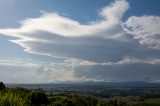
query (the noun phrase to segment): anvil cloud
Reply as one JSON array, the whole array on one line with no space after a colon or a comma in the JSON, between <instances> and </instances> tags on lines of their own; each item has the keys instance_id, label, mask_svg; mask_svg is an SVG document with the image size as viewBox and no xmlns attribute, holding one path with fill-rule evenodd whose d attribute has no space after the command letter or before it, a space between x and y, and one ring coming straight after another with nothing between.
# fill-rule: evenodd
<instances>
[{"instance_id":1,"label":"anvil cloud","mask_svg":"<svg viewBox=\"0 0 160 106\"><path fill-rule=\"evenodd\" d=\"M147 16L147 15L136 17L138 16L131 16L125 21L122 20L124 13L130 8L129 3L125 0L117 0L109 5L101 9L98 14L101 20L92 21L87 24L82 24L77 21L54 12L43 12L42 15L36 18L28 18L22 21L21 22L21 26L18 28L8 28L0 29L0 34L7 36L15 37L16 39L10 41L15 43L23 47L26 52L38 55L44 55L53 57L64 58L66 63L70 65L72 69L70 75L74 79L78 78L83 80L106 81L125 81L142 80L155 81L160 80L160 71L159 73L160 65L160 16ZM42 72L51 73L47 75L54 75L54 71L44 71ZM62 73L65 73L64 69Z\"/></svg>"}]
</instances>

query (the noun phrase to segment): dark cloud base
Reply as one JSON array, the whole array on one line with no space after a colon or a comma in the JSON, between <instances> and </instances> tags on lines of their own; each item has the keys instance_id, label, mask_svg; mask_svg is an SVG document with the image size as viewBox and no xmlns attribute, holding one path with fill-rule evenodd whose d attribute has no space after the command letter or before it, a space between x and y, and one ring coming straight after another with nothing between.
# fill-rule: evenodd
<instances>
[{"instance_id":1,"label":"dark cloud base","mask_svg":"<svg viewBox=\"0 0 160 106\"><path fill-rule=\"evenodd\" d=\"M106 65L102 66L102 65L89 66L85 65L80 67L76 67L74 73L75 76L79 78L84 78L92 80L112 81L122 82L133 81L149 81L153 82L157 80L160 80L159 76L160 74L160 66L158 65L151 64L139 63L133 63L133 64L115 65Z\"/></svg>"}]
</instances>

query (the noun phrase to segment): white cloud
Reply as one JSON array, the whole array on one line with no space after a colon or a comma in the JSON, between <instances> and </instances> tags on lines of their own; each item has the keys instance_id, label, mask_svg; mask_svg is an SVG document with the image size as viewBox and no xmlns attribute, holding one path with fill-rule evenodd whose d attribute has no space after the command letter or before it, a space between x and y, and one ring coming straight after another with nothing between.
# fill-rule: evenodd
<instances>
[{"instance_id":1,"label":"white cloud","mask_svg":"<svg viewBox=\"0 0 160 106\"><path fill-rule=\"evenodd\" d=\"M43 12L42 16L41 16L38 18L29 18L21 22L21 27L17 29L1 29L0 31L3 35L4 34L20 38L24 38L25 39L29 37L24 35L26 34L24 33L31 33L37 31L42 31L49 32L55 34L57 34L63 36L82 36L97 35L97 33L107 32L112 33L115 31L110 32L110 29L114 27L117 27L123 14L128 8L129 7L127 2L125 1L115 1L115 2L108 6L102 9L99 14L100 14L101 17L105 17L100 21L89 22L89 24L81 24L77 21L73 20L63 16L61 16L57 13L51 13ZM109 34L105 36L115 36L113 34L111 35L110 35Z\"/></svg>"},{"instance_id":2,"label":"white cloud","mask_svg":"<svg viewBox=\"0 0 160 106\"><path fill-rule=\"evenodd\" d=\"M24 59L26 60L18 59L0 59L0 65L12 66L25 67L31 68L35 68L39 67L37 63L36 63L31 60L27 59L28 60Z\"/></svg>"},{"instance_id":3,"label":"white cloud","mask_svg":"<svg viewBox=\"0 0 160 106\"><path fill-rule=\"evenodd\" d=\"M147 46L151 48L160 49L160 29L159 31L160 25L160 17L158 16L143 16L139 17L133 16L129 18L125 23L125 27L124 27L127 33L131 34L131 36L132 34L134 39L138 40L139 43Z\"/></svg>"},{"instance_id":4,"label":"white cloud","mask_svg":"<svg viewBox=\"0 0 160 106\"><path fill-rule=\"evenodd\" d=\"M118 1L118 0L114 2L116 3L113 3L106 7L104 7L100 13L101 17L102 16L107 20L112 20L114 22L118 22L119 24L119 20L120 22L123 15L129 7L129 3L128 5L127 0L120 0Z\"/></svg>"},{"instance_id":5,"label":"white cloud","mask_svg":"<svg viewBox=\"0 0 160 106\"><path fill-rule=\"evenodd\" d=\"M119 61L115 63L112 64L131 64L140 63L149 64L160 65L160 59L143 59L131 57L125 57L125 58L120 61Z\"/></svg>"},{"instance_id":6,"label":"white cloud","mask_svg":"<svg viewBox=\"0 0 160 106\"><path fill-rule=\"evenodd\" d=\"M160 65L160 59L144 59L132 57L123 57L125 58L121 58L123 59L118 61L112 62L114 61L101 62L97 62L84 60L78 59L69 59L64 61L64 63L67 63L65 64L71 67L76 67L88 65L87 66L102 65L102 66L105 65L109 65L107 66L112 65L121 65L134 64L138 63L149 64Z\"/></svg>"},{"instance_id":7,"label":"white cloud","mask_svg":"<svg viewBox=\"0 0 160 106\"><path fill-rule=\"evenodd\" d=\"M95 48L99 48L99 52L100 51L104 51L103 49L111 48L110 46L102 48L101 45L104 45L100 43L104 43L107 42L111 43L109 40L105 42L105 39L110 39L120 41L118 43L127 41L129 40L126 36L125 32L122 29L121 24L121 20L122 16L124 13L129 7L128 2L124 0L120 0L122 1L116 1L105 7L99 12L100 16L100 17L104 17L99 21L88 22L90 23L88 24L80 24L79 22L63 16L61 16L57 13L51 13L43 12L42 16L41 16L37 18L28 18L21 22L21 24L20 28L15 29L9 28L4 29L0 29L0 33L4 35L10 36L18 38L19 39L14 40L10 40L13 42L21 46L26 49L25 50L26 52L35 54L51 56L53 57L72 58L84 59L88 54L89 56L90 53L94 55L91 57L97 56L95 55L102 55L101 57L102 59L104 55L107 55L105 53L101 54L100 52L97 54L98 53L93 53L92 51L96 52ZM80 48L81 54L77 52L79 47ZM118 45L120 44L115 44Z\"/></svg>"},{"instance_id":8,"label":"white cloud","mask_svg":"<svg viewBox=\"0 0 160 106\"><path fill-rule=\"evenodd\" d=\"M71 80L71 81L90 80L102 81L103 80L119 80L124 77L123 81L129 76L132 80L142 76L146 69L148 73L144 75L151 77L149 74L153 73L156 78L152 80L158 80L159 75L158 75L149 71L155 69L157 73L159 73L156 68L159 68L160 60L160 53L159 49L160 47L159 38L160 33L159 29L160 25L160 18L157 16L145 16L139 17L131 16L126 22L122 22L122 18L124 13L129 7L127 0L116 0L116 1L105 7L100 10L99 15L102 20L97 20L92 22L88 22L88 24L82 24L77 21L64 16L62 16L57 13L52 13L44 12L40 17L34 18L29 18L22 21L20 28L10 28L0 29L0 34L17 38L18 39L9 40L23 47L26 52L34 54L51 56L52 57L57 57L66 59L66 61L61 63L48 63L48 65L31 62L14 61L0 60L0 65L7 65L13 67L23 66L23 67L36 67L35 71L31 74L38 76L34 80L38 82L42 81L49 82ZM141 69L145 69L138 76L132 76L133 74L137 75L138 72L136 70L140 71ZM135 69L133 69L129 72L127 71L131 68L135 68L131 66L136 65ZM127 76L121 75L126 73L130 74ZM13 78L18 78L18 75L14 75ZM146 64L149 67L145 68ZM143 45L149 46L149 48ZM105 71L108 69L110 71ZM157 49L150 49L155 48Z\"/></svg>"},{"instance_id":9,"label":"white cloud","mask_svg":"<svg viewBox=\"0 0 160 106\"><path fill-rule=\"evenodd\" d=\"M0 59L0 80L5 82L6 83L44 83L48 82L48 83L52 82L56 83L66 81L73 81L76 79L73 75L72 67L66 63L65 62L57 63L50 62L46 63L38 62L34 62L33 60L27 59Z\"/></svg>"}]
</instances>

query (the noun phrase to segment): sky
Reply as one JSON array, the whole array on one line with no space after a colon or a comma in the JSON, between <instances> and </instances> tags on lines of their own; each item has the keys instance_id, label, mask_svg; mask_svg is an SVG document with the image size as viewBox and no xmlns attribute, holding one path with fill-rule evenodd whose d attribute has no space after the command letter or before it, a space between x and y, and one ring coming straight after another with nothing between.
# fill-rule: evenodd
<instances>
[{"instance_id":1,"label":"sky","mask_svg":"<svg viewBox=\"0 0 160 106\"><path fill-rule=\"evenodd\" d=\"M140 81L160 83L160 6L160 0L44 0L0 0L0 81L7 83L61 83L94 81L99 82L117 82Z\"/></svg>"}]
</instances>

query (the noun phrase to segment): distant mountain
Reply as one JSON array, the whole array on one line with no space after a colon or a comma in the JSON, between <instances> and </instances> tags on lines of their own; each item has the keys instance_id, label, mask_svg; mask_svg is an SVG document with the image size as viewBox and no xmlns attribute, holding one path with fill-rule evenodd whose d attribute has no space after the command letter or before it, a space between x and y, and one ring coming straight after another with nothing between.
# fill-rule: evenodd
<instances>
[{"instance_id":1,"label":"distant mountain","mask_svg":"<svg viewBox=\"0 0 160 106\"><path fill-rule=\"evenodd\" d=\"M12 88L17 87L21 87L33 89L39 88L50 89L77 89L77 90L80 89L78 90L85 89L94 89L109 88L160 88L160 83L151 83L139 81L127 82L92 82L88 81L90 82L78 83L66 83L56 84L52 83L46 84L6 84L7 87Z\"/></svg>"}]
</instances>

